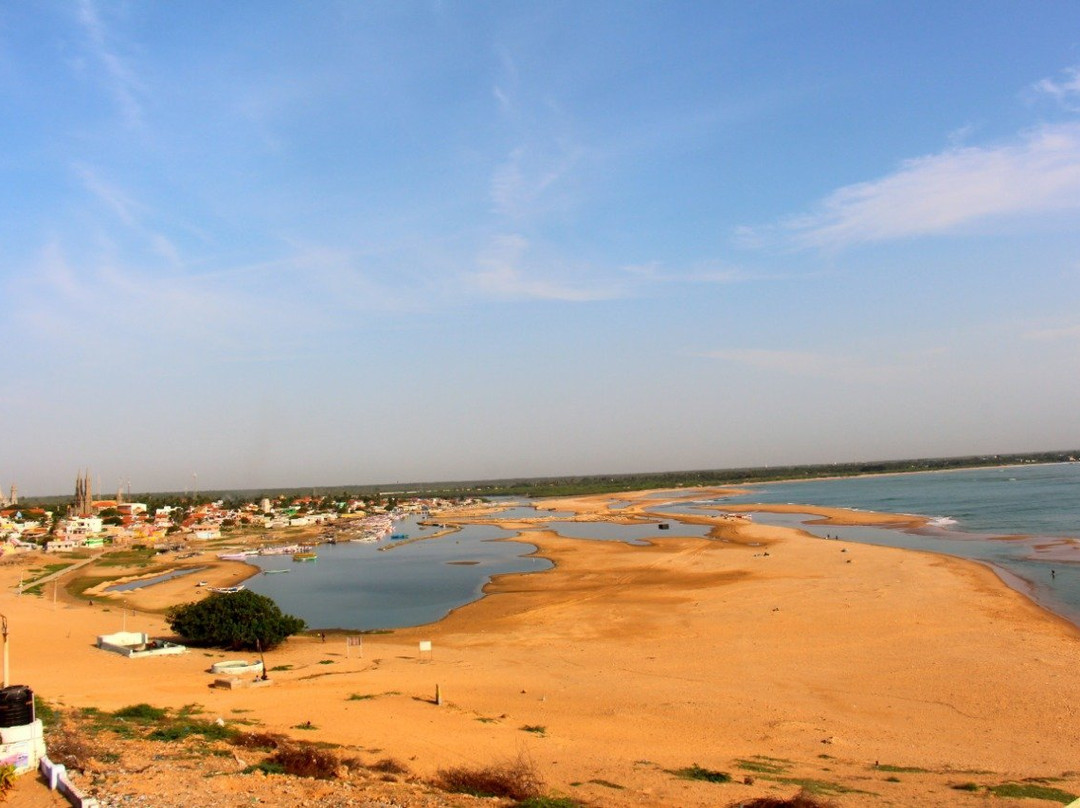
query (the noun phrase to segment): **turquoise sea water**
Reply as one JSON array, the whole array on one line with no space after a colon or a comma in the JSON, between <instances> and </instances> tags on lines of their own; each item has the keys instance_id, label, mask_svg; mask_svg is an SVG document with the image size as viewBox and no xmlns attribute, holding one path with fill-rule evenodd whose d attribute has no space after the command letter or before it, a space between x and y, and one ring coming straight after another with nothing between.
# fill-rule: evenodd
<instances>
[{"instance_id":1,"label":"turquoise sea water","mask_svg":"<svg viewBox=\"0 0 1080 808\"><path fill-rule=\"evenodd\" d=\"M832 479L753 486L747 496L731 498L727 502L800 503L922 515L940 519L942 524L967 532L978 533L1080 537L1080 463L1067 463Z\"/></svg>"},{"instance_id":2,"label":"turquoise sea water","mask_svg":"<svg viewBox=\"0 0 1080 808\"><path fill-rule=\"evenodd\" d=\"M657 510L676 513L700 512L702 507L722 508L724 504L803 504L918 515L931 518L930 526L916 531L866 527L839 527L813 524L813 517L759 512L754 515L757 522L798 527L817 536L834 536L847 540L942 553L983 562L993 567L1007 583L1080 626L1080 463L1069 463L820 480L746 486L746 494L689 505L658 506Z\"/></svg>"}]
</instances>

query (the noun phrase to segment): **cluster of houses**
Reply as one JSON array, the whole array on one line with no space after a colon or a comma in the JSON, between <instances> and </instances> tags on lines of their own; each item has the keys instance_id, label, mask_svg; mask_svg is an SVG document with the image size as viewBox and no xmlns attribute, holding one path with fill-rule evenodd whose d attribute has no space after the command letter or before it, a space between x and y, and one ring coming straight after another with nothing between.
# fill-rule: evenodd
<instances>
[{"instance_id":1,"label":"cluster of houses","mask_svg":"<svg viewBox=\"0 0 1080 808\"><path fill-rule=\"evenodd\" d=\"M75 504L66 515L54 520L54 512L38 508L10 505L0 508L0 554L36 549L52 552L68 552L111 544L167 545L190 540L207 541L221 538L224 531L242 527L273 529L325 525L344 517L380 514L393 510L395 514L425 513L471 504L432 498L416 498L385 505L357 498L331 502L315 497L298 497L272 501L268 498L229 508L221 501L189 506L164 505L151 510L146 503L124 502L122 498L95 500L77 486Z\"/></svg>"}]
</instances>

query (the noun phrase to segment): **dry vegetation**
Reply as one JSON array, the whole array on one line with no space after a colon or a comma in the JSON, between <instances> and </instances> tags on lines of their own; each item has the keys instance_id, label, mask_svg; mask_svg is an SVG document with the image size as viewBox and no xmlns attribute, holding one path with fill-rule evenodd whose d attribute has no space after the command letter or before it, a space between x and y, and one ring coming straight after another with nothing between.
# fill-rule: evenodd
<instances>
[{"instance_id":1,"label":"dry vegetation","mask_svg":"<svg viewBox=\"0 0 1080 808\"><path fill-rule=\"evenodd\" d=\"M458 767L440 770L433 783L447 792L469 794L479 797L501 797L519 801L535 798L542 795L544 784L533 763L522 754L516 758L482 768Z\"/></svg>"},{"instance_id":2,"label":"dry vegetation","mask_svg":"<svg viewBox=\"0 0 1080 808\"><path fill-rule=\"evenodd\" d=\"M296 740L279 733L237 726L241 723L200 718L201 709L194 704L174 712L141 703L108 713L92 709L50 711L46 741L51 758L66 765L81 789L108 808L138 800L163 808L178 808L207 801L217 808L237 808L259 803L277 806L403 805L418 808L461 808L478 805L499 806L517 805L532 799L535 805L578 805L574 802L546 802L542 792L543 784L532 763L523 757L483 769L455 769L442 771L431 783L413 776L405 763L372 750L345 749Z\"/></svg>"}]
</instances>

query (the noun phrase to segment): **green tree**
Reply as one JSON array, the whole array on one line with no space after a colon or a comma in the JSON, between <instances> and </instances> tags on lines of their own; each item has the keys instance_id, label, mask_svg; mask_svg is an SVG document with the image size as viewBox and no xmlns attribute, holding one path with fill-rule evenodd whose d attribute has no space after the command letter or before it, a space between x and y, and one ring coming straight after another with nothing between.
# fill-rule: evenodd
<instances>
[{"instance_id":1,"label":"green tree","mask_svg":"<svg viewBox=\"0 0 1080 808\"><path fill-rule=\"evenodd\" d=\"M227 648L231 650L266 650L274 647L290 636L304 630L306 624L303 619L283 613L272 599L247 590L234 593L213 593L204 600L172 608L166 618L170 628L192 644Z\"/></svg>"}]
</instances>

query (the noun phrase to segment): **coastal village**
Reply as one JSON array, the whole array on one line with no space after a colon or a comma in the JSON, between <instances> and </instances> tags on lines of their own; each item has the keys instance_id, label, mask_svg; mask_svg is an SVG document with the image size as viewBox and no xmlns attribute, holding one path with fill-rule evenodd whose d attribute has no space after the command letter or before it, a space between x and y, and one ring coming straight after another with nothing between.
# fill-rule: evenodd
<instances>
[{"instance_id":1,"label":"coastal village","mask_svg":"<svg viewBox=\"0 0 1080 808\"><path fill-rule=\"evenodd\" d=\"M196 496L176 496L172 503L153 506L134 500L120 489L110 498L95 498L89 473L78 474L71 503L52 510L40 506L20 504L16 485L11 487L9 495L0 494L0 556L42 550L48 553L67 553L137 545L175 551L200 543L227 539L232 534L293 528L327 528L326 537L332 540L335 533L345 533L353 540L376 540L390 534L394 519L410 515L426 516L431 513L480 506L480 499L402 498L392 495L351 496L344 492L337 496L294 496L262 497L249 502L199 501Z\"/></svg>"}]
</instances>

